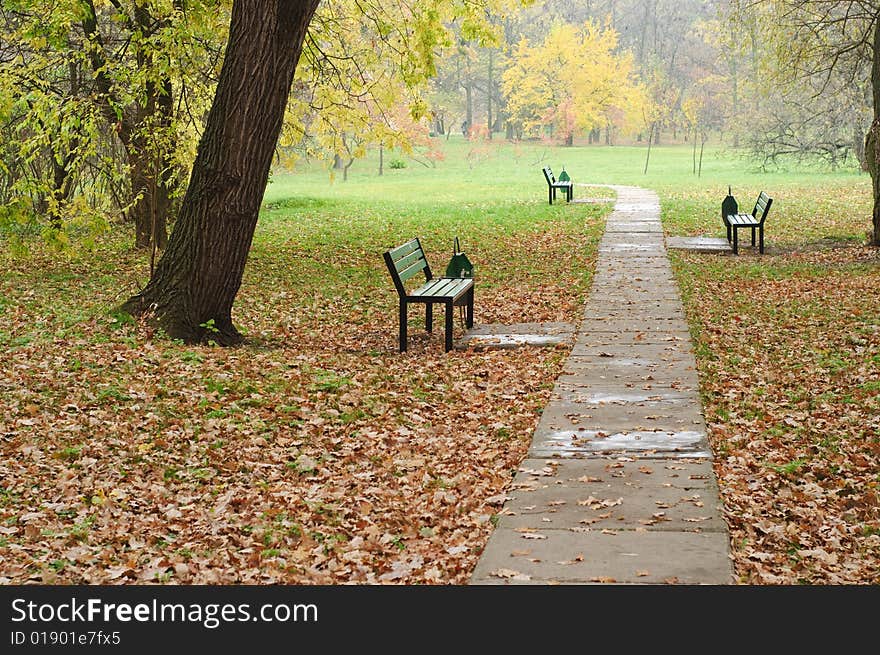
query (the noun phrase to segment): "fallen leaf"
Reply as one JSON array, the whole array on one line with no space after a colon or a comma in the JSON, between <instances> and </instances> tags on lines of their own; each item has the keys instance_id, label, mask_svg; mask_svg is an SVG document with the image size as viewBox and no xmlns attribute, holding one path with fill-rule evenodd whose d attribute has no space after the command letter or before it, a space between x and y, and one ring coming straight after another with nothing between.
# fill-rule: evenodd
<instances>
[{"instance_id":1,"label":"fallen leaf","mask_svg":"<svg viewBox=\"0 0 880 655\"><path fill-rule=\"evenodd\" d=\"M514 570L510 569L502 568L490 572L489 575L495 577L506 579L510 579L522 575L519 571Z\"/></svg>"}]
</instances>

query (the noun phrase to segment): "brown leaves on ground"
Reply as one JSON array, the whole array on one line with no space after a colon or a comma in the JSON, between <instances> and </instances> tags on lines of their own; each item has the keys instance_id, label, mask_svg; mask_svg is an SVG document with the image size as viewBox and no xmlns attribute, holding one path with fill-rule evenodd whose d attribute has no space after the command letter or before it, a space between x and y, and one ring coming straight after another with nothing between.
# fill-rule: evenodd
<instances>
[{"instance_id":1,"label":"brown leaves on ground","mask_svg":"<svg viewBox=\"0 0 880 655\"><path fill-rule=\"evenodd\" d=\"M408 353L397 353L396 296L382 267L381 250L348 253L365 280L349 285L310 286L257 247L236 310L235 322L249 331L249 345L234 349L184 346L107 313L137 262L124 256L102 277L101 258L72 264L47 259L8 263L0 283L0 364L4 372L0 387L0 583L404 583L465 584L492 529L494 514L522 459L566 353L555 349L442 352L442 309L429 336L423 330L424 315L414 310ZM488 265L477 284L476 322L574 320L581 309L597 238L550 231L533 239L531 256L566 269L553 276L536 272L535 285L494 279ZM499 260L510 249L499 242Z\"/></svg>"},{"instance_id":2,"label":"brown leaves on ground","mask_svg":"<svg viewBox=\"0 0 880 655\"><path fill-rule=\"evenodd\" d=\"M694 255L682 256L680 271L685 282L688 315L699 326L698 359L725 516L730 527L736 571L743 582L776 584L843 584L880 582L880 320L880 261L876 248L852 247L787 255L725 259L729 270L719 274L709 268L718 264Z\"/></svg>"},{"instance_id":3,"label":"brown leaves on ground","mask_svg":"<svg viewBox=\"0 0 880 655\"><path fill-rule=\"evenodd\" d=\"M503 491L522 457L560 361L553 351L442 353L441 347L401 357L367 358L328 352L287 362L283 350L161 349L149 343L132 348L113 344L80 352L75 371L50 349L18 349L9 362L13 375L2 391L12 402L4 409L2 575L7 581L134 582L289 582L464 581L491 528L489 498Z\"/></svg>"}]
</instances>

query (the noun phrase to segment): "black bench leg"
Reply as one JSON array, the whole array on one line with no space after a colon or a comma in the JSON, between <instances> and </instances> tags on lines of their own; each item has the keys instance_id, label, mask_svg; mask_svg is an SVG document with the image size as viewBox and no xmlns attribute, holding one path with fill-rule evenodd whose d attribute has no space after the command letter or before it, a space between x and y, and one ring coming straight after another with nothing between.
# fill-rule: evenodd
<instances>
[{"instance_id":1,"label":"black bench leg","mask_svg":"<svg viewBox=\"0 0 880 655\"><path fill-rule=\"evenodd\" d=\"M474 288L472 287L469 292L468 297L466 309L466 324L467 328L473 328L474 298Z\"/></svg>"},{"instance_id":2,"label":"black bench leg","mask_svg":"<svg viewBox=\"0 0 880 655\"><path fill-rule=\"evenodd\" d=\"M407 349L407 303L401 299L399 309L399 346L400 352L405 352Z\"/></svg>"},{"instance_id":3,"label":"black bench leg","mask_svg":"<svg viewBox=\"0 0 880 655\"><path fill-rule=\"evenodd\" d=\"M426 331L430 333L433 331L433 307L432 303L426 303Z\"/></svg>"},{"instance_id":4,"label":"black bench leg","mask_svg":"<svg viewBox=\"0 0 880 655\"><path fill-rule=\"evenodd\" d=\"M763 226L762 226L760 227L759 228L759 253L762 254L764 253L764 241Z\"/></svg>"},{"instance_id":5,"label":"black bench leg","mask_svg":"<svg viewBox=\"0 0 880 655\"><path fill-rule=\"evenodd\" d=\"M453 332L453 304L451 300L445 303L445 351L448 352L452 349L453 338L452 340Z\"/></svg>"},{"instance_id":6,"label":"black bench leg","mask_svg":"<svg viewBox=\"0 0 880 655\"><path fill-rule=\"evenodd\" d=\"M751 231L751 244L753 248L756 244L756 228L752 226Z\"/></svg>"},{"instance_id":7,"label":"black bench leg","mask_svg":"<svg viewBox=\"0 0 880 655\"><path fill-rule=\"evenodd\" d=\"M732 227L733 239L733 254L738 254L738 237L737 235L738 231L736 227Z\"/></svg>"}]
</instances>

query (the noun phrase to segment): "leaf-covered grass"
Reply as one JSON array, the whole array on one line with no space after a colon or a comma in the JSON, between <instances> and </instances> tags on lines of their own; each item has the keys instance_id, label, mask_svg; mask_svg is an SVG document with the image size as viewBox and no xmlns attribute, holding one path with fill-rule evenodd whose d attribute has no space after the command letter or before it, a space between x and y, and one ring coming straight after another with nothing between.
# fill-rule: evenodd
<instances>
[{"instance_id":1,"label":"leaf-covered grass","mask_svg":"<svg viewBox=\"0 0 880 655\"><path fill-rule=\"evenodd\" d=\"M376 175L377 159L356 163L345 183L317 164L273 177L233 317L250 343L229 350L175 344L113 310L148 278L148 259L127 249L132 237L119 227L88 251L56 252L34 240L26 257L0 252L0 445L0 583L43 582L464 583L491 530L498 500L520 462L566 354L565 350L443 351L441 329L428 337L413 311L409 353L397 354L396 298L380 254L415 235L421 237L436 273L444 269L456 235L477 269L476 323L577 320L589 287L606 204L547 205L541 165L568 170L576 184L636 184L660 191L666 233L723 236L719 206L729 183L743 208L763 189L775 198L767 226L768 254L731 256L672 253L697 348L702 390L738 575L743 583L878 582L878 461L880 350L877 252L861 245L870 223L869 179L856 170L761 173L723 147L707 150L702 177L693 176L690 148L655 148L644 176L644 148L552 148L537 144L472 144L454 138L442 144L447 158L431 168L405 157L406 167ZM577 186L576 196L609 197L605 188Z\"/></svg>"},{"instance_id":2,"label":"leaf-covered grass","mask_svg":"<svg viewBox=\"0 0 880 655\"><path fill-rule=\"evenodd\" d=\"M6 374L0 382L0 582L336 583L341 582L465 583L491 530L495 501L517 468L564 359L564 350L443 352L442 329L426 336L420 312L413 310L409 353L397 353L397 299L382 259L384 249L420 235L436 272L442 273L457 235L477 269L476 323L576 321L589 287L606 205L546 205L541 186L529 201L490 187L478 198L452 170L424 179L410 189L380 193L384 180L328 185L326 175L290 176L285 194L268 197L233 316L250 341L237 349L185 346L157 335L113 309L147 279L147 259L127 251L128 235L110 235L89 252L55 253L33 242L29 257L5 257L0 286L0 364Z\"/></svg>"},{"instance_id":3,"label":"leaf-covered grass","mask_svg":"<svg viewBox=\"0 0 880 655\"><path fill-rule=\"evenodd\" d=\"M695 342L704 403L726 519L731 531L735 567L741 582L764 584L851 584L880 582L880 347L880 256L876 250L858 244L855 237L824 246L789 234L789 249L761 256L746 252L738 257L677 253L673 256ZM825 227L846 237L849 209L837 215L827 213Z\"/></svg>"},{"instance_id":4,"label":"leaf-covered grass","mask_svg":"<svg viewBox=\"0 0 880 655\"><path fill-rule=\"evenodd\" d=\"M866 245L871 213L870 178L857 171L791 171L728 177L741 211L751 211L760 190L775 198L765 226L766 254L762 256L746 246L739 256L672 252L672 256L695 343L704 403L737 574L741 582L763 584L799 584L877 583L880 579L880 392L880 305L876 291L880 282L880 255ZM719 208L728 188L724 185L659 183L665 233L724 237Z\"/></svg>"},{"instance_id":5,"label":"leaf-covered grass","mask_svg":"<svg viewBox=\"0 0 880 655\"><path fill-rule=\"evenodd\" d=\"M761 190L765 191L774 199L765 223L765 248L769 253L863 244L867 241L872 206L870 186L870 179L865 176L831 175L810 183L761 176L732 191L741 212L751 212ZM701 236L724 237L725 233L720 214L722 200L727 193L727 188L699 187L695 188L663 189L662 206L666 233L676 236ZM740 237L747 238L747 233L741 232Z\"/></svg>"}]
</instances>

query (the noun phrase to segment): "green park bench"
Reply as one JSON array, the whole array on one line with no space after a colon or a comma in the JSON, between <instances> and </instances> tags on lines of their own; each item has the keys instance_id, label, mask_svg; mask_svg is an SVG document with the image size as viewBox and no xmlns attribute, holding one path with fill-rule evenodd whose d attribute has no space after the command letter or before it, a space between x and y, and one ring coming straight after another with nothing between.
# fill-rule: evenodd
<instances>
[{"instance_id":1,"label":"green park bench","mask_svg":"<svg viewBox=\"0 0 880 655\"><path fill-rule=\"evenodd\" d=\"M466 327L473 327L474 286L474 278L434 278L419 239L415 239L385 252L384 259L399 296L399 340L400 352L407 351L407 312L409 304L421 303L426 305L426 331L433 332L433 304L443 304L445 308L445 352L451 351L453 343L453 306L466 306ZM406 290L406 283L420 272L424 273L425 283L410 291Z\"/></svg>"},{"instance_id":2,"label":"green park bench","mask_svg":"<svg viewBox=\"0 0 880 655\"><path fill-rule=\"evenodd\" d=\"M565 191L566 195L566 201L570 203L573 198L573 184L570 180L562 181L556 179L550 167L549 166L542 169L545 179L548 185L548 194L549 204L553 204L554 199L556 199L556 190L561 189Z\"/></svg>"},{"instance_id":3,"label":"green park bench","mask_svg":"<svg viewBox=\"0 0 880 655\"><path fill-rule=\"evenodd\" d=\"M740 213L732 214L722 214L727 232L727 240L732 243L734 254L738 254L738 237L737 233L739 229L751 229L751 245L755 247L757 230L759 238L759 251L762 255L764 251L764 224L768 213L773 201L763 190L759 195L754 208L751 214Z\"/></svg>"}]
</instances>

